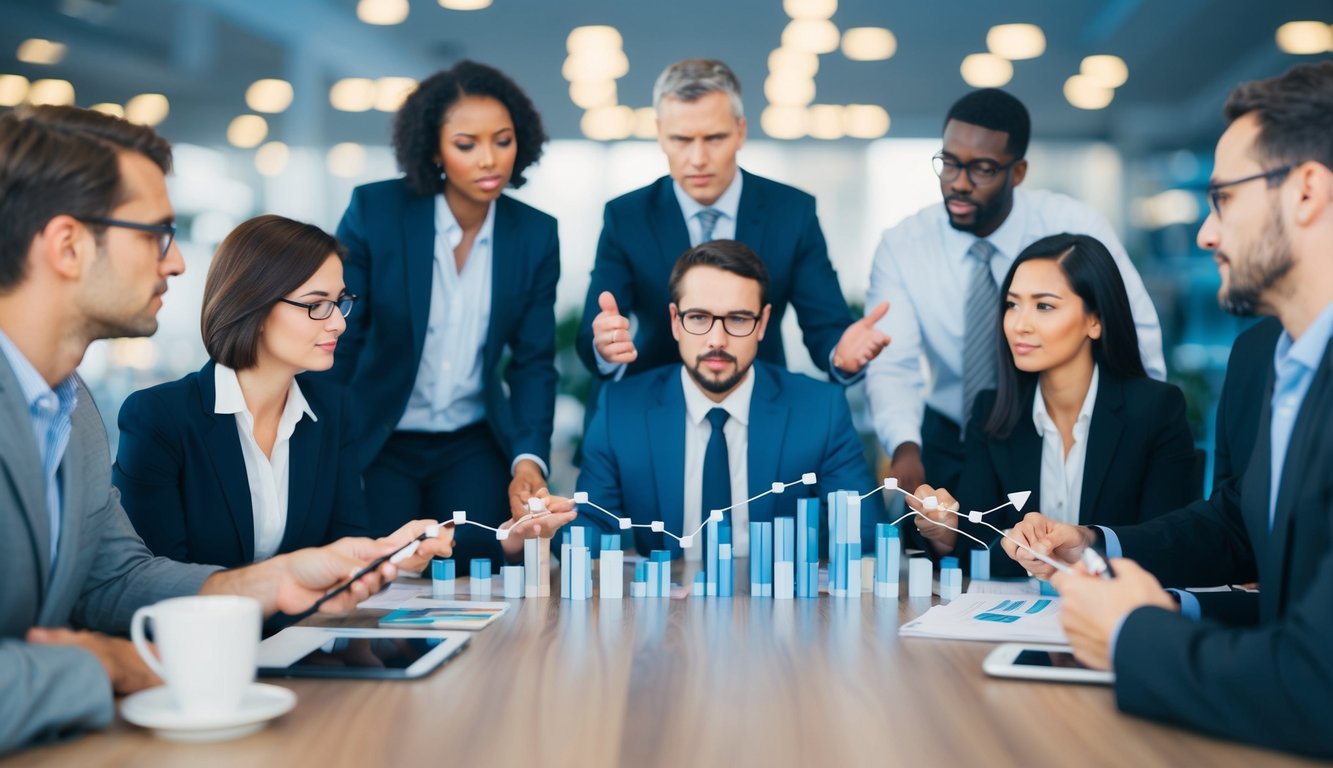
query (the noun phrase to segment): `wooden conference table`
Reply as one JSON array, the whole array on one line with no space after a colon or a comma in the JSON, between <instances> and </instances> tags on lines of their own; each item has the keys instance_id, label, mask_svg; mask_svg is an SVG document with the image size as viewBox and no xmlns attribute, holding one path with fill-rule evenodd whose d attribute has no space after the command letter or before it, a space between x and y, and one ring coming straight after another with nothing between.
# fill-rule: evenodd
<instances>
[{"instance_id":1,"label":"wooden conference table","mask_svg":"<svg viewBox=\"0 0 1333 768\"><path fill-rule=\"evenodd\" d=\"M1305 765L1307 761L1225 742L1122 715L1108 687L1000 680L986 677L980 665L992 644L899 638L897 627L929 608L930 599L881 600L866 592L860 599L682 598L572 601L550 598L517 600L509 613L475 636L463 653L425 679L405 682L276 680L299 694L297 708L259 732L238 740L205 745L171 744L123 722L70 743L36 749L0 761L2 766L284 766L621 766L805 765L1076 766ZM360 611L334 622L371 627L381 611Z\"/></svg>"}]
</instances>

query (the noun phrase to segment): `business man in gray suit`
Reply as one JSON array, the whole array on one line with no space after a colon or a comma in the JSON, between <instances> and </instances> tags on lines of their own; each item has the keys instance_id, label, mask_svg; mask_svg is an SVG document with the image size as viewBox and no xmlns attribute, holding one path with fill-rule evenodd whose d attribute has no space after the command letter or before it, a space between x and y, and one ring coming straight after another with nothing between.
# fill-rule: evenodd
<instances>
[{"instance_id":1,"label":"business man in gray suit","mask_svg":"<svg viewBox=\"0 0 1333 768\"><path fill-rule=\"evenodd\" d=\"M393 550L400 541L346 539L323 548L303 550L230 572L153 557L132 528L111 485L108 443L96 405L75 371L89 343L100 338L153 334L168 277L182 272L185 264L173 242L173 215L164 180L171 163L170 146L148 128L97 113L66 107L35 107L0 115L0 436L0 683L0 753L111 722L114 693L126 693L158 683L126 640L101 633L124 633L135 609L164 598L196 593L242 594L259 598L266 613L300 612L362 565ZM388 565L325 606L330 610L347 610L395 574Z\"/></svg>"}]
</instances>

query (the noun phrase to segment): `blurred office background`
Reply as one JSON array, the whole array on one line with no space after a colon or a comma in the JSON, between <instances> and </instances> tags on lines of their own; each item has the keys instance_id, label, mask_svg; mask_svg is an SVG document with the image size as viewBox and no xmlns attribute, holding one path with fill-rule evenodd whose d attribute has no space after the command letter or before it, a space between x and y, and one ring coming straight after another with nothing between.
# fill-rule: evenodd
<instances>
[{"instance_id":1,"label":"blurred office background","mask_svg":"<svg viewBox=\"0 0 1333 768\"><path fill-rule=\"evenodd\" d=\"M335 229L354 185L397 175L388 142L391 114L417 80L466 57L506 70L533 98L553 140L517 197L559 218L563 269L559 293L561 390L554 443L554 489L572 492L571 453L581 430L586 374L570 349L607 200L665 174L667 165L654 140L651 85L663 66L683 57L726 59L741 79L750 132L739 160L745 168L812 192L845 294L858 308L863 300L879 233L924 206L942 204L930 163L948 105L971 87L1002 86L1026 102L1034 121L1027 186L1062 191L1096 206L1113 222L1147 283L1162 321L1171 378L1185 389L1200 446L1211 446L1212 413L1231 341L1245 323L1216 308L1217 269L1193 238L1208 209L1204 194L1226 94L1237 82L1277 74L1296 63L1333 55L1333 8L1327 0L1150 0L889 2L885 0L685 0L655 4L607 0L1 0L0 111L21 103L76 103L154 125L176 146L176 171L170 182L188 272L172 282L155 337L95 344L81 367L102 409L115 451L115 415L127 393L196 370L206 360L198 330L199 299L213 249L233 226L260 212L276 212ZM794 329L787 335L793 367L815 373ZM864 431L864 396L858 386L849 393ZM936 301L954 300L943 285Z\"/></svg>"}]
</instances>

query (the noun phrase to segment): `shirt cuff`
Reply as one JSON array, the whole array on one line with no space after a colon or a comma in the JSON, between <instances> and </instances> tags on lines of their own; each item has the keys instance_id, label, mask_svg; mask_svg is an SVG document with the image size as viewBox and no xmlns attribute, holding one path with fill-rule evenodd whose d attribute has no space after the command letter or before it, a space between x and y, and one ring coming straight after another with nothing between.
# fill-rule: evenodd
<instances>
[{"instance_id":1,"label":"shirt cuff","mask_svg":"<svg viewBox=\"0 0 1333 768\"><path fill-rule=\"evenodd\" d=\"M529 453L523 453L515 457L511 464L511 476L515 473L518 463L524 460L530 460L537 464L542 474L543 478L549 477L549 469L545 461L536 455Z\"/></svg>"},{"instance_id":2,"label":"shirt cuff","mask_svg":"<svg viewBox=\"0 0 1333 768\"><path fill-rule=\"evenodd\" d=\"M1099 525L1094 527L1098 529L1103 533L1105 545L1105 554L1108 559L1123 557L1123 550L1117 536L1111 528Z\"/></svg>"},{"instance_id":3,"label":"shirt cuff","mask_svg":"<svg viewBox=\"0 0 1333 768\"><path fill-rule=\"evenodd\" d=\"M593 349L594 357L600 374L605 377L611 377L618 381L624 373L627 366L623 363L610 363L602 357L594 342Z\"/></svg>"},{"instance_id":4,"label":"shirt cuff","mask_svg":"<svg viewBox=\"0 0 1333 768\"><path fill-rule=\"evenodd\" d=\"M863 366L861 370L854 374L847 374L832 363L836 349L830 351L828 358L828 370L831 379L835 382L845 386L849 386L857 383L862 380L865 376L867 366Z\"/></svg>"},{"instance_id":5,"label":"shirt cuff","mask_svg":"<svg viewBox=\"0 0 1333 768\"><path fill-rule=\"evenodd\" d=\"M1193 594L1185 590L1171 588L1166 591L1172 594L1176 597L1179 604L1180 614L1194 621L1199 621L1202 617L1201 605L1197 597Z\"/></svg>"}]
</instances>

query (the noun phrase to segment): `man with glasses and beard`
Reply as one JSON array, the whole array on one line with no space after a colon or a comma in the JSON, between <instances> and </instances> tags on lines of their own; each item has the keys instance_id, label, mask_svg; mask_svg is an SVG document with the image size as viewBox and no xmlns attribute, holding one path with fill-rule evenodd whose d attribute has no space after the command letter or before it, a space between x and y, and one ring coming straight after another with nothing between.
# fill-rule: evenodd
<instances>
[{"instance_id":1,"label":"man with glasses and beard","mask_svg":"<svg viewBox=\"0 0 1333 768\"><path fill-rule=\"evenodd\" d=\"M1046 236L1066 232L1091 235L1107 246L1119 265L1130 300L1145 370L1153 379L1165 379L1161 334L1156 313L1141 279L1106 219L1088 206L1061 194L1020 189L1028 169L1029 114L1023 104L1010 94L993 88L969 92L951 107L944 123L943 148L933 159L945 205L931 205L885 232L874 256L867 307L887 300L892 309L877 325L893 342L867 368L867 393L875 429L883 449L893 460L890 474L909 490L927 482L936 487L956 487L961 470L965 427L978 393L996 387L996 328L1003 304L997 290L1015 257L1030 244Z\"/></svg>"},{"instance_id":2,"label":"man with glasses and beard","mask_svg":"<svg viewBox=\"0 0 1333 768\"><path fill-rule=\"evenodd\" d=\"M748 522L796 516L796 498L844 489L865 491L873 484L842 388L756 360L759 345L769 327L768 273L763 261L747 246L735 240L713 240L687 250L674 265L668 284L670 325L683 365L668 365L606 385L584 440L582 470L577 486L594 503L639 525L662 520L666 531L678 536L698 530L710 510L729 507L770 489L774 482L792 482L813 471L818 481L729 510L735 557L748 556ZM637 527L634 540L640 553L669 548L676 558L683 553L676 540L659 532ZM612 519L585 508L573 524L590 527L593 534L619 532ZM880 506L876 496L863 502L862 541L871 546ZM700 536L683 555L691 561L701 558Z\"/></svg>"},{"instance_id":3,"label":"man with glasses and beard","mask_svg":"<svg viewBox=\"0 0 1333 768\"><path fill-rule=\"evenodd\" d=\"M1240 85L1224 109L1230 125L1218 141L1209 196L1211 211L1198 235L1199 246L1213 251L1222 279L1219 301L1230 313L1275 315L1283 327L1270 358L1262 362L1266 386L1248 406L1259 411L1257 435L1250 461L1234 492L1220 493L1142 525L1100 529L1059 524L1032 513L1012 531L1016 539L1065 561L1076 562L1088 546L1103 545L1113 560L1115 579L1092 579L1080 570L1061 574L1005 541L1005 550L1029 571L1051 579L1063 597L1062 624L1077 657L1088 666L1114 670L1117 704L1124 711L1255 744L1326 758L1333 757L1333 734L1327 726L1333 699L1333 473L1333 233L1333 60L1296 67L1280 77ZM1161 587L1258 581L1259 592L1191 593L1164 591Z\"/></svg>"}]
</instances>

